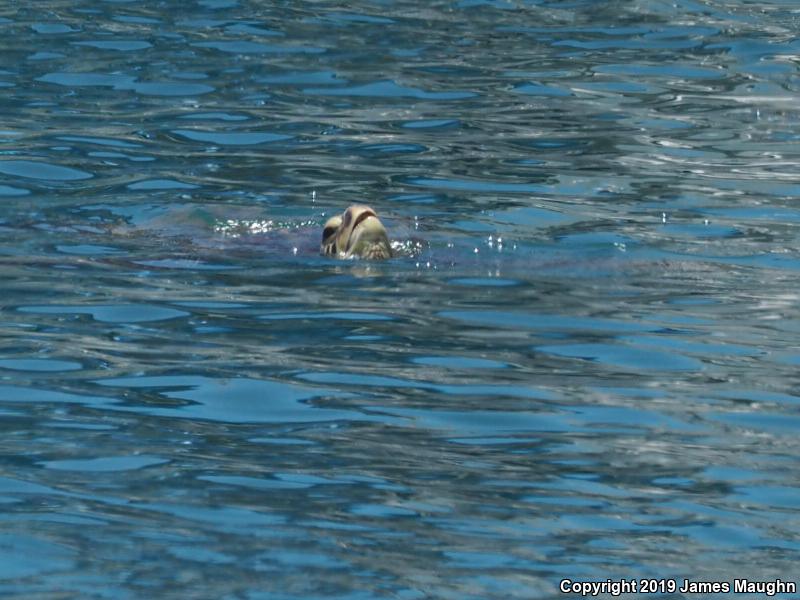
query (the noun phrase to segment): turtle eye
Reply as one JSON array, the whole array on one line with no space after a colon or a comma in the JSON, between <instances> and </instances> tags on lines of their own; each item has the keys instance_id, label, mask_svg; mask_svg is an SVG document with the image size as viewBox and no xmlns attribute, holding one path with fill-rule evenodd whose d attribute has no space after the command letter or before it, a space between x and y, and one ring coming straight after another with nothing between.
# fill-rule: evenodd
<instances>
[{"instance_id":1,"label":"turtle eye","mask_svg":"<svg viewBox=\"0 0 800 600\"><path fill-rule=\"evenodd\" d=\"M323 241L327 240L336 233L338 227L331 225L324 228L322 236Z\"/></svg>"}]
</instances>

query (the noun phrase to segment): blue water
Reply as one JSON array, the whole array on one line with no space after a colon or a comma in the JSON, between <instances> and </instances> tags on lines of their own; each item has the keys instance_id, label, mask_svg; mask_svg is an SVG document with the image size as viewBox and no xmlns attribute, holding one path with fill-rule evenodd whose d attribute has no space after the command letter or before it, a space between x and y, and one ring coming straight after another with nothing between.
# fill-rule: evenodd
<instances>
[{"instance_id":1,"label":"blue water","mask_svg":"<svg viewBox=\"0 0 800 600\"><path fill-rule=\"evenodd\" d=\"M47 0L7 4L0 13L0 424L0 594L19 598L412 599L562 598L559 582L641 578L731 582L736 578L795 581L800 553L800 308L797 281L800 274L800 13L795 1L517 0L302 2ZM388 262L338 261L317 254L322 223L354 201L372 205L404 250Z\"/></svg>"}]
</instances>

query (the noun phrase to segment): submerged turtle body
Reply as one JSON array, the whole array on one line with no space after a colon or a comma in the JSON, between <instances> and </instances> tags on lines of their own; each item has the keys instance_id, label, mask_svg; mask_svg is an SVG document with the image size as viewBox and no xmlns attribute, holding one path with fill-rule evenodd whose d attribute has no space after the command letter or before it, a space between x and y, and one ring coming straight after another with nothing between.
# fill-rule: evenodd
<instances>
[{"instance_id":1,"label":"submerged turtle body","mask_svg":"<svg viewBox=\"0 0 800 600\"><path fill-rule=\"evenodd\" d=\"M359 258L375 260L387 259L392 256L392 251L386 230L373 209L364 205L352 205L346 209L342 215L331 217L324 226L320 248L320 254L341 258Z\"/></svg>"},{"instance_id":2,"label":"submerged turtle body","mask_svg":"<svg viewBox=\"0 0 800 600\"><path fill-rule=\"evenodd\" d=\"M313 218L306 220L264 218L262 207L229 205L188 205L139 206L128 212L119 209L104 225L93 224L98 231L105 230L116 238L118 243L135 240L140 249L148 246L156 248L161 252L188 252L196 256L210 252L216 258L228 254L233 255L255 252L262 256L279 258L308 257L317 254L342 259L384 260L391 257L409 255L401 247L394 251L385 227L372 208L364 205L351 205L342 214L330 218L324 225L320 244L319 221ZM145 244L148 239L154 244Z\"/></svg>"}]
</instances>

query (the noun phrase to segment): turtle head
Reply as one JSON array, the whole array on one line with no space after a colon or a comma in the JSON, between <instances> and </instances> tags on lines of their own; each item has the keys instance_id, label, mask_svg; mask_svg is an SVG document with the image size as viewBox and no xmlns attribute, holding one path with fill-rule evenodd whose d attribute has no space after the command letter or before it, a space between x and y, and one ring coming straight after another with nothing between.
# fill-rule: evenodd
<instances>
[{"instance_id":1,"label":"turtle head","mask_svg":"<svg viewBox=\"0 0 800 600\"><path fill-rule=\"evenodd\" d=\"M320 250L322 254L342 258L386 259L391 257L391 248L386 230L374 211L370 207L363 205L352 205L346 209L342 215L331 217L324 226Z\"/></svg>"}]
</instances>

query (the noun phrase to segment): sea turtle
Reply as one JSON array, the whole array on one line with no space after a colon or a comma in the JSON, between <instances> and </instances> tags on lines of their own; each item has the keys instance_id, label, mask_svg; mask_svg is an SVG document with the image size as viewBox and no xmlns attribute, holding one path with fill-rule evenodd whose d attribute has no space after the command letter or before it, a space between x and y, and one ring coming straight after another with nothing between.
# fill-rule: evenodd
<instances>
[{"instance_id":1,"label":"sea turtle","mask_svg":"<svg viewBox=\"0 0 800 600\"><path fill-rule=\"evenodd\" d=\"M351 205L342 214L330 218L324 226L320 248L320 254L341 258L360 258L377 260L390 258L393 254L386 230L373 209L365 205Z\"/></svg>"}]
</instances>

